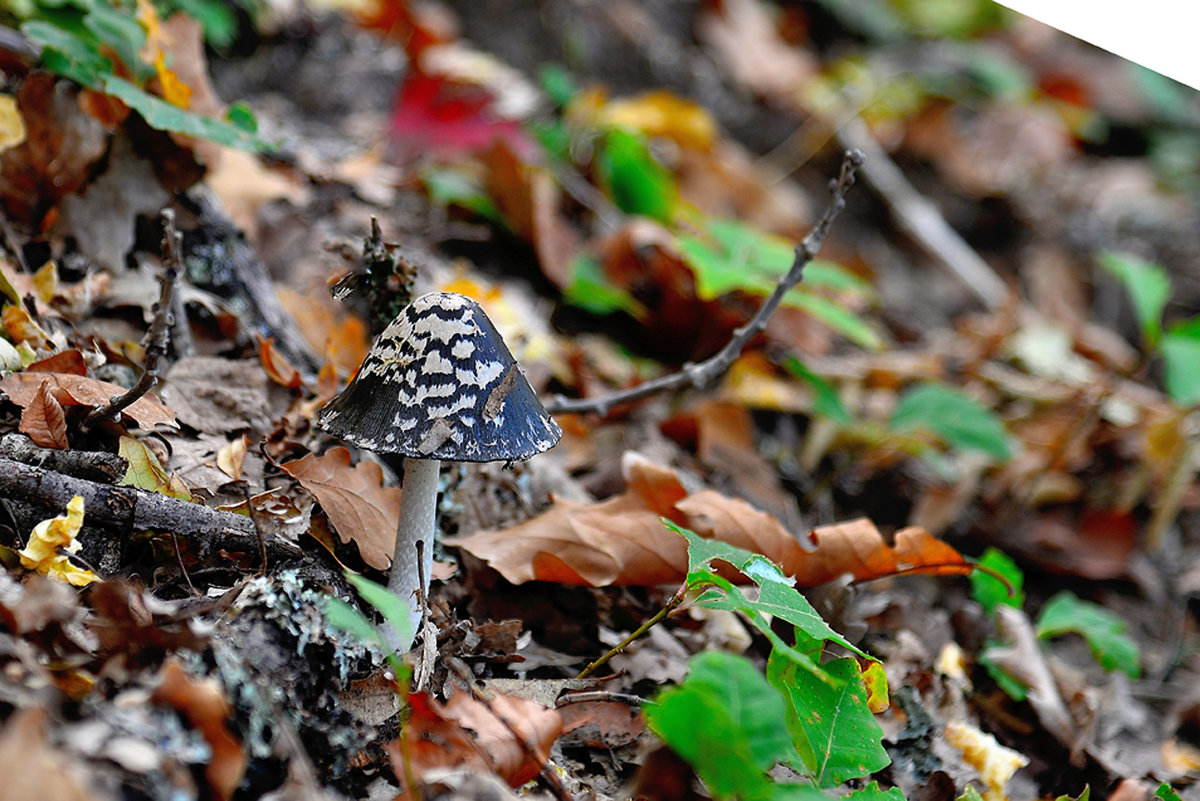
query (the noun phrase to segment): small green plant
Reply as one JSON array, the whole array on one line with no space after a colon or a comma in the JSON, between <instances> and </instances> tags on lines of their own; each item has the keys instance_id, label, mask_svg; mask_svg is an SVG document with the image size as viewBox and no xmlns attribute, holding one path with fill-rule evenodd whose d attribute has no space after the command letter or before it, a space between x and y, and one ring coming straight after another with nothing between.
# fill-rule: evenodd
<instances>
[{"instance_id":1,"label":"small green plant","mask_svg":"<svg viewBox=\"0 0 1200 801\"><path fill-rule=\"evenodd\" d=\"M40 49L43 67L78 84L117 99L142 116L151 127L205 139L242 150L257 151L272 147L257 135L255 119L244 105L235 104L222 120L188 111L185 100L179 106L146 90L147 83L157 75L163 84L178 82L167 63L168 56L160 50L156 63L147 63L142 54L148 40L148 31L155 31L158 15L178 11L194 14L215 41L231 41L234 30L231 12L212 0L178 0L158 3L153 15L125 0L37 0L10 6L10 12L19 19L21 32Z\"/></svg>"},{"instance_id":2,"label":"small green plant","mask_svg":"<svg viewBox=\"0 0 1200 801\"><path fill-rule=\"evenodd\" d=\"M325 615L330 625L363 641L377 646L384 655L398 683L402 686L406 683L409 669L400 656L372 622L355 607L333 596L325 599ZM375 608L401 640L407 642L412 640L412 628L408 606L385 587L358 575L345 571L344 576L366 603Z\"/></svg>"},{"instance_id":3,"label":"small green plant","mask_svg":"<svg viewBox=\"0 0 1200 801\"><path fill-rule=\"evenodd\" d=\"M1097 662L1107 671L1120 671L1135 679L1140 673L1140 654L1137 645L1126 633L1127 625L1121 618L1097 604L1080 599L1068 591L1063 591L1050 598L1040 609L1034 624L1036 636L1043 641L1067 634L1078 634L1084 638ZM1020 609L1024 601L1023 574L1012 559L996 548L988 548L979 564L989 569L971 574L972 596L991 617L1002 604ZM1024 685L992 660L989 650L1003 645L998 642L992 642L980 651L979 660L999 686L1016 701L1024 700L1026 694ZM1011 594L999 579L989 573L1001 575L1014 588Z\"/></svg>"},{"instance_id":4,"label":"small green plant","mask_svg":"<svg viewBox=\"0 0 1200 801\"><path fill-rule=\"evenodd\" d=\"M737 611L772 643L765 675L746 658L724 653L702 653L691 659L689 677L680 685L662 691L645 713L653 731L694 767L716 799L826 799L825 790L868 775L891 764L868 698L886 704L886 682L880 682L878 663L828 626L776 565L763 556L707 538L666 522L688 540L689 570L684 590L697 607ZM713 561L729 563L757 585L757 596L750 595L717 573ZM767 773L781 763L807 778L809 783L776 783ZM851 795L856 799L904 798L896 788L884 792L874 785ZM784 620L794 628L795 644L789 644L772 628L772 620ZM822 661L822 653L829 642L848 650L849 656Z\"/></svg>"},{"instance_id":5,"label":"small green plant","mask_svg":"<svg viewBox=\"0 0 1200 801\"><path fill-rule=\"evenodd\" d=\"M1118 279L1129 294L1145 347L1151 353L1162 358L1164 387L1170 399L1183 408L1200 404L1200 371L1194 368L1200 361L1200 315L1177 321L1164 329L1162 322L1163 312L1171 294L1171 285L1168 273L1161 265L1127 254L1104 252L1098 256L1099 264Z\"/></svg>"}]
</instances>

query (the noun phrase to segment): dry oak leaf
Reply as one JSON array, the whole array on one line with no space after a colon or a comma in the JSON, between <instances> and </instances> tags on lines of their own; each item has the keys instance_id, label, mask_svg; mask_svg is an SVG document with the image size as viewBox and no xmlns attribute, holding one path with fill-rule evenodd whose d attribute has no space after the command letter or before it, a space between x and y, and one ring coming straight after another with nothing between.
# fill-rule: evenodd
<instances>
[{"instance_id":1,"label":"dry oak leaf","mask_svg":"<svg viewBox=\"0 0 1200 801\"><path fill-rule=\"evenodd\" d=\"M805 544L798 541L779 520L742 501L707 489L688 495L676 473L630 451L621 461L628 488L623 494L594 505L558 501L545 514L504 530L483 531L445 540L483 560L513 584L534 580L581 585L650 585L682 582L688 565L686 543L662 524L664 517L705 537L725 542L762 554L775 562L801 586L815 586L849 573L857 581L905 572L964 574L972 569L960 554L922 529L911 527L897 532L894 546L889 546L871 521L864 518L813 530Z\"/></svg>"},{"instance_id":2,"label":"dry oak leaf","mask_svg":"<svg viewBox=\"0 0 1200 801\"><path fill-rule=\"evenodd\" d=\"M211 758L204 772L213 797L225 801L229 800L240 784L246 768L247 758L238 739L232 734L227 724L232 710L219 684L211 678L198 678L187 673L176 658L172 658L164 664L161 673L161 683L152 696L154 701L174 708L204 737L211 749Z\"/></svg>"},{"instance_id":3,"label":"dry oak leaf","mask_svg":"<svg viewBox=\"0 0 1200 801\"><path fill-rule=\"evenodd\" d=\"M399 517L401 489L383 486L382 468L374 462L362 461L356 466L350 466L350 452L339 445L320 456L309 455L281 466L284 470L315 496L330 519L342 540L355 542L364 561L375 569L384 570L389 567L395 544L395 533Z\"/></svg>"},{"instance_id":4,"label":"dry oak leaf","mask_svg":"<svg viewBox=\"0 0 1200 801\"><path fill-rule=\"evenodd\" d=\"M25 434L37 445L44 448L68 449L67 429L65 412L49 382L44 380L40 385L30 404L23 409L19 425L19 431Z\"/></svg>"},{"instance_id":5,"label":"dry oak leaf","mask_svg":"<svg viewBox=\"0 0 1200 801\"><path fill-rule=\"evenodd\" d=\"M403 783L406 770L404 755L406 750L413 777L419 782L427 772L454 767L466 767L498 775L515 788L535 778L541 771L551 747L562 731L562 721L558 712L531 701L497 693L486 702L477 700L465 692L457 692L444 706L424 693L410 695L411 716L403 734L406 742L394 742L387 747L397 776Z\"/></svg>"},{"instance_id":6,"label":"dry oak leaf","mask_svg":"<svg viewBox=\"0 0 1200 801\"><path fill-rule=\"evenodd\" d=\"M0 380L0 390L15 404L23 408L32 404L44 382L50 382L50 389L62 405L79 405L97 408L107 404L112 397L125 394L126 390L118 385L78 375L66 373L14 373ZM175 426L175 413L148 393L123 410L122 415L136 423L140 428L148 430L159 424Z\"/></svg>"}]
</instances>

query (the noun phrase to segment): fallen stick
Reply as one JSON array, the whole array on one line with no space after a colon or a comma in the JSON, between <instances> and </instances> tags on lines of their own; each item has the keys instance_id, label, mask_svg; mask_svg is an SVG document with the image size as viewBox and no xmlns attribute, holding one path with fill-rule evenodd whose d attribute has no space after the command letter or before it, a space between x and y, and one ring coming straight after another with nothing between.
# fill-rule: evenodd
<instances>
[{"instance_id":1,"label":"fallen stick","mask_svg":"<svg viewBox=\"0 0 1200 801\"><path fill-rule=\"evenodd\" d=\"M59 514L75 495L83 497L85 521L128 531L174 532L209 547L259 552L259 539L251 520L247 517L131 487L119 487L68 476L0 457L0 497L38 506ZM268 543L279 556L300 556L303 552L298 546L276 539Z\"/></svg>"},{"instance_id":2,"label":"fallen stick","mask_svg":"<svg viewBox=\"0 0 1200 801\"><path fill-rule=\"evenodd\" d=\"M594 412L604 415L615 405L639 400L661 391L687 388L706 389L726 372L749 342L765 329L770 317L782 302L784 296L802 280L804 268L815 258L835 219L845 207L845 196L854 183L856 171L862 166L864 157L861 151L851 149L844 154L838 178L830 181L830 200L820 218L795 250L794 260L788 272L779 279L773 291L745 325L735 330L733 336L717 354L699 363L686 363L679 371L650 380L628 389L593 398L573 399L557 396L544 406L550 414Z\"/></svg>"},{"instance_id":3,"label":"fallen stick","mask_svg":"<svg viewBox=\"0 0 1200 801\"><path fill-rule=\"evenodd\" d=\"M920 194L874 137L861 117L855 117L842 126L837 135L840 145L862 151L867 159L862 171L865 180L888 204L901 228L916 240L931 255L946 267L991 310L999 308L1009 295L1004 282L946 221L932 201Z\"/></svg>"}]
</instances>

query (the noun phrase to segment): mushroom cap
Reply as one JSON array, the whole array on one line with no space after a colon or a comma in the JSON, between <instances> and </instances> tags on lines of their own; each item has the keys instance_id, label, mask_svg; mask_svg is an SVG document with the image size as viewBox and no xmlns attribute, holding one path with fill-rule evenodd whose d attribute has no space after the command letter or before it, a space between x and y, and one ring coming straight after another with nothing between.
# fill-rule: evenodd
<instances>
[{"instance_id":1,"label":"mushroom cap","mask_svg":"<svg viewBox=\"0 0 1200 801\"><path fill-rule=\"evenodd\" d=\"M522 460L553 447L561 437L561 429L546 411L493 325L476 301L460 294L439 292L422 295L405 308L382 333L350 384L320 412L318 427L343 440L373 452L391 452L419 458L476 462Z\"/></svg>"}]
</instances>

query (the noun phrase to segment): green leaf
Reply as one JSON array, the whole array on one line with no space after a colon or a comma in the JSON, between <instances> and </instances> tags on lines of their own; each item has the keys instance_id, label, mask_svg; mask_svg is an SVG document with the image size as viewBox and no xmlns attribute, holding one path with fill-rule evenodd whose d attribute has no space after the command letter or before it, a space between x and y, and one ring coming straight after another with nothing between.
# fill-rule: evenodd
<instances>
[{"instance_id":1,"label":"green leaf","mask_svg":"<svg viewBox=\"0 0 1200 801\"><path fill-rule=\"evenodd\" d=\"M497 222L502 221L502 216L495 204L487 195L477 180L462 170L450 168L432 167L424 172L421 177L432 204L443 208L455 205L487 219Z\"/></svg>"},{"instance_id":2,"label":"green leaf","mask_svg":"<svg viewBox=\"0 0 1200 801\"><path fill-rule=\"evenodd\" d=\"M1004 425L996 415L962 392L945 384L930 382L912 387L903 394L890 421L890 427L895 431L927 430L937 435L952 448L981 451L996 460L1003 461L1011 457L1011 446Z\"/></svg>"},{"instance_id":3,"label":"green leaf","mask_svg":"<svg viewBox=\"0 0 1200 801\"><path fill-rule=\"evenodd\" d=\"M761 555L719 541L706 539L665 519L666 525L687 539L689 558L688 587L702 592L696 603L707 608L739 611L781 652L822 681L832 683L833 679L822 670L811 655L784 642L771 626L771 620L777 618L792 624L805 637L818 646L825 641L832 641L865 658L871 658L827 625L811 605L793 586L794 580L783 575L779 567ZM716 574L709 563L715 558L729 563L758 585L760 595L752 600L736 586Z\"/></svg>"},{"instance_id":4,"label":"green leaf","mask_svg":"<svg viewBox=\"0 0 1200 801\"><path fill-rule=\"evenodd\" d=\"M1074 632L1084 637L1097 661L1108 671L1119 670L1134 678L1140 676L1140 657L1137 645L1125 632L1127 627L1125 621L1111 612L1096 604L1080 599L1069 591L1063 591L1051 598L1042 608L1036 623L1037 637L1044 639Z\"/></svg>"},{"instance_id":5,"label":"green leaf","mask_svg":"<svg viewBox=\"0 0 1200 801\"><path fill-rule=\"evenodd\" d=\"M111 48L139 84L154 75L154 68L141 59L140 52L146 43L145 31L131 13L121 11L104 3L95 3L90 8L83 21L86 28L94 34L100 42Z\"/></svg>"},{"instance_id":6,"label":"green leaf","mask_svg":"<svg viewBox=\"0 0 1200 801\"><path fill-rule=\"evenodd\" d=\"M800 290L794 290L785 296L785 304L803 310L830 328L866 350L878 351L883 349L883 339L871 325L845 306L827 297Z\"/></svg>"},{"instance_id":7,"label":"green leaf","mask_svg":"<svg viewBox=\"0 0 1200 801\"><path fill-rule=\"evenodd\" d=\"M983 666L989 675L1008 696L1018 703L1024 701L1027 696L1027 687L993 660L989 651L994 647L1008 647L1004 644L993 640L980 650L978 657L979 664Z\"/></svg>"},{"instance_id":8,"label":"green leaf","mask_svg":"<svg viewBox=\"0 0 1200 801\"><path fill-rule=\"evenodd\" d=\"M989 546L977 563L999 574L1009 581L1013 589L1012 596L1003 582L985 572L977 570L970 574L972 596L983 608L988 615L992 615L998 606L1005 605L1020 609L1024 601L1023 582L1023 573L1012 559L999 549Z\"/></svg>"},{"instance_id":9,"label":"green leaf","mask_svg":"<svg viewBox=\"0 0 1200 801\"><path fill-rule=\"evenodd\" d=\"M853 418L840 400L835 388L824 379L811 371L802 361L795 357L789 357L784 360L783 366L791 375L806 383L813 392L813 412L828 418L838 425L845 426L853 423Z\"/></svg>"},{"instance_id":10,"label":"green leaf","mask_svg":"<svg viewBox=\"0 0 1200 801\"><path fill-rule=\"evenodd\" d=\"M41 20L25 22L21 27L21 31L31 42L43 48L41 56L44 68L86 87L100 89L103 75L111 74L113 66L110 60L97 54L87 41L60 27Z\"/></svg>"},{"instance_id":11,"label":"green leaf","mask_svg":"<svg viewBox=\"0 0 1200 801\"><path fill-rule=\"evenodd\" d=\"M795 246L789 240L759 231L738 221L718 218L708 220L700 235L682 234L676 237L676 248L695 275L697 297L711 301L737 290L766 296L773 291L780 278L788 273L795 259ZM805 266L803 283L784 297L784 304L802 309L863 348L875 350L882 346L882 339L872 326L840 303L812 291L817 288L868 296L873 292L868 284L845 269L831 263L814 261Z\"/></svg>"},{"instance_id":12,"label":"green leaf","mask_svg":"<svg viewBox=\"0 0 1200 801\"><path fill-rule=\"evenodd\" d=\"M324 599L325 605L325 616L330 625L355 637L365 642L375 643L383 648L383 639L379 634L372 623L357 609L335 597L328 597Z\"/></svg>"},{"instance_id":13,"label":"green leaf","mask_svg":"<svg viewBox=\"0 0 1200 801\"><path fill-rule=\"evenodd\" d=\"M174 0L174 5L201 24L206 41L218 49L224 49L233 44L237 34L237 19L230 4L222 0Z\"/></svg>"},{"instance_id":14,"label":"green leaf","mask_svg":"<svg viewBox=\"0 0 1200 801\"><path fill-rule=\"evenodd\" d=\"M1162 782L1156 790L1155 797L1161 799L1161 801L1182 801L1181 796L1166 782Z\"/></svg>"},{"instance_id":15,"label":"green leaf","mask_svg":"<svg viewBox=\"0 0 1200 801\"><path fill-rule=\"evenodd\" d=\"M406 602L394 595L384 586L352 573L344 572L345 577L365 601L381 613L385 621L390 624L399 642L411 642L413 638L412 626L409 607ZM383 638L376 634L379 642L383 643Z\"/></svg>"},{"instance_id":16,"label":"green leaf","mask_svg":"<svg viewBox=\"0 0 1200 801\"><path fill-rule=\"evenodd\" d=\"M654 732L693 767L715 798L760 798L769 794L770 781L765 771L794 755L788 731L785 700L746 658L722 652L705 652L691 658L689 675L679 686L661 691L653 704L645 707L646 722Z\"/></svg>"},{"instance_id":17,"label":"green leaf","mask_svg":"<svg viewBox=\"0 0 1200 801\"><path fill-rule=\"evenodd\" d=\"M905 801L905 797L899 787L890 787L885 790L879 787L878 782L872 782L870 785L842 797L842 801Z\"/></svg>"},{"instance_id":18,"label":"green leaf","mask_svg":"<svg viewBox=\"0 0 1200 801\"><path fill-rule=\"evenodd\" d=\"M968 784L964 789L963 793L956 801L984 801L978 790L974 785Z\"/></svg>"},{"instance_id":19,"label":"green leaf","mask_svg":"<svg viewBox=\"0 0 1200 801\"><path fill-rule=\"evenodd\" d=\"M599 260L591 253L579 252L570 264L571 282L564 290L564 299L572 305L596 315L604 315L619 311L624 311L638 318L646 313L645 307L624 289L611 283L604 274Z\"/></svg>"},{"instance_id":20,"label":"green leaf","mask_svg":"<svg viewBox=\"0 0 1200 801\"><path fill-rule=\"evenodd\" d=\"M138 112L152 128L180 133L208 140L242 150L252 152L274 149L270 143L224 120L202 116L175 106L158 97L151 95L124 79L110 75L104 78L103 91L121 100L132 109Z\"/></svg>"},{"instance_id":21,"label":"green leaf","mask_svg":"<svg viewBox=\"0 0 1200 801\"><path fill-rule=\"evenodd\" d=\"M1099 263L1119 280L1129 293L1137 320L1145 341L1152 346L1157 344L1162 334L1161 321L1162 313L1171 292L1169 276L1164 268L1157 264L1145 261L1133 255L1104 251L1097 256Z\"/></svg>"},{"instance_id":22,"label":"green leaf","mask_svg":"<svg viewBox=\"0 0 1200 801\"><path fill-rule=\"evenodd\" d=\"M642 138L635 134L621 129L607 131L599 161L600 169L618 207L626 213L646 216L664 223L670 223L676 203L676 189L673 176L654 158Z\"/></svg>"},{"instance_id":23,"label":"green leaf","mask_svg":"<svg viewBox=\"0 0 1200 801\"><path fill-rule=\"evenodd\" d=\"M790 702L788 720L795 747L801 762L792 766L809 776L818 787L834 787L849 779L866 776L888 765L891 761L882 745L882 730L867 705L866 692L860 680L859 664L854 658L841 658L824 663L821 668L836 680L834 685L822 682L789 660L781 659L774 652L768 660L767 679Z\"/></svg>"},{"instance_id":24,"label":"green leaf","mask_svg":"<svg viewBox=\"0 0 1200 801\"><path fill-rule=\"evenodd\" d=\"M1073 798L1067 794L1063 794L1057 797L1054 801L1089 801L1090 797L1090 785L1085 787L1081 793L1077 797Z\"/></svg>"},{"instance_id":25,"label":"green leaf","mask_svg":"<svg viewBox=\"0 0 1200 801\"><path fill-rule=\"evenodd\" d=\"M1162 339L1160 347L1164 362L1164 384L1168 394L1174 402L1182 406L1192 406L1200 403L1200 333L1200 315L1172 325Z\"/></svg>"}]
</instances>

